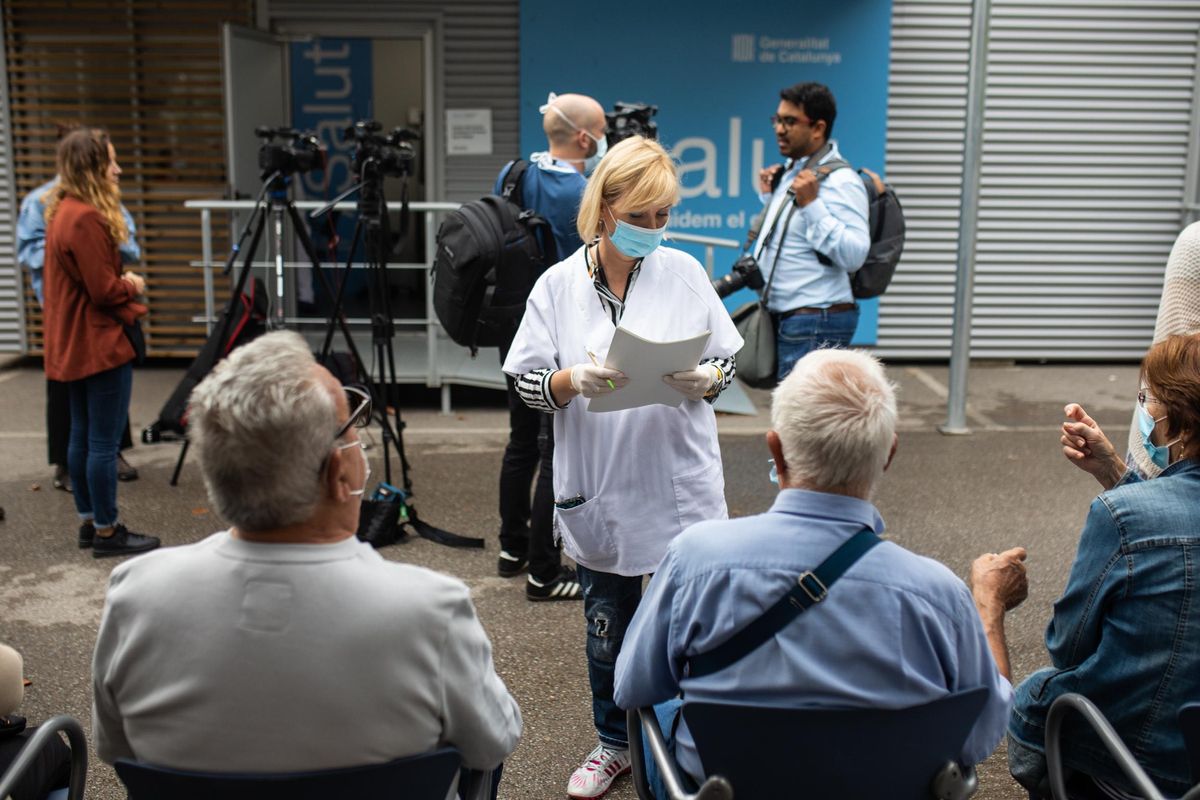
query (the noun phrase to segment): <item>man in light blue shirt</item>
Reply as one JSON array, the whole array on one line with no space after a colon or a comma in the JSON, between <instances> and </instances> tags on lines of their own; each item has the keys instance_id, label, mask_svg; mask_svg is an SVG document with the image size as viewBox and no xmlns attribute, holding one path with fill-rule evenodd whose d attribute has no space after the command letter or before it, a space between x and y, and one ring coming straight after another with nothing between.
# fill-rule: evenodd
<instances>
[{"instance_id":1,"label":"man in light blue shirt","mask_svg":"<svg viewBox=\"0 0 1200 800\"><path fill-rule=\"evenodd\" d=\"M810 167L843 158L831 137L837 108L830 90L820 83L804 83L780 90L781 101L772 120L780 153L789 159L787 164L765 168L759 175L760 198L768 208L755 255L766 279L770 281L766 302L777 323L778 379L784 379L797 361L812 349L849 345L857 325L859 312L851 290L850 275L864 264L870 245L868 196L859 175L851 168L835 169L820 181Z\"/></svg>"},{"instance_id":2,"label":"man in light blue shirt","mask_svg":"<svg viewBox=\"0 0 1200 800\"><path fill-rule=\"evenodd\" d=\"M787 707L852 707L899 708L929 703L950 693L987 687L989 700L960 753L963 763L976 764L992 752L1005 732L1012 697L1002 615L1025 599L1024 549L982 556L972 567L973 592L944 566L888 540L868 551L831 587L827 598L790 622L772 638L723 669L692 677L684 668L690 659L722 645L786 594L801 574L814 568L863 527L882 535L884 523L869 496L896 452L896 408L893 389L877 359L856 350L821 349L807 355L775 392L768 440L781 491L771 510L763 515L695 524L672 542L637 611L616 666L616 701L623 709L657 704L666 733L678 712L679 700ZM673 744L678 765L698 783L705 777L687 724L680 719Z\"/></svg>"}]
</instances>

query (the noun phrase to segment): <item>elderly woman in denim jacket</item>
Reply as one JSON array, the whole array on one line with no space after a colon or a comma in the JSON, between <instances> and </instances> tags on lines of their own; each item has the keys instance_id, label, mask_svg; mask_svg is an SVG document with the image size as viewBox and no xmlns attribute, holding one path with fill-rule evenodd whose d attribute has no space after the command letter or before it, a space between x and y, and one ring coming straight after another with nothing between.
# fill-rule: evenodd
<instances>
[{"instance_id":1,"label":"elderly woman in denim jacket","mask_svg":"<svg viewBox=\"0 0 1200 800\"><path fill-rule=\"evenodd\" d=\"M1142 362L1137 411L1147 456L1163 470L1158 478L1143 480L1123 462L1097 424L1076 404L1067 405L1061 440L1065 456L1098 479L1105 490L1091 505L1064 593L1055 604L1045 638L1053 666L1035 672L1017 687L1009 728L1009 763L1013 776L1036 797L1048 797L1044 752L1045 722L1050 705L1062 694L1078 691L1098 705L1149 774L1167 794L1181 795L1191 784L1184 742L1175 717L1181 706L1200 697L1200 569L1195 566L1200 557L1200 334L1170 336L1152 347ZM1130 789L1096 737L1069 722L1064 737L1064 762L1074 773L1069 784L1073 797L1119 796Z\"/></svg>"}]
</instances>

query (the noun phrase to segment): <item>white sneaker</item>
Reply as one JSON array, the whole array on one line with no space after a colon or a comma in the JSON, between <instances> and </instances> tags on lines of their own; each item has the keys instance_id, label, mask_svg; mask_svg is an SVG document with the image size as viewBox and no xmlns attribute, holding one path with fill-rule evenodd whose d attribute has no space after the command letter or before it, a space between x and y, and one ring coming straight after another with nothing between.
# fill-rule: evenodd
<instances>
[{"instance_id":1,"label":"white sneaker","mask_svg":"<svg viewBox=\"0 0 1200 800\"><path fill-rule=\"evenodd\" d=\"M581 766L575 770L570 779L568 787L568 797L583 800L600 797L608 792L616 778L631 769L631 759L628 749L615 749L599 744L589 755Z\"/></svg>"}]
</instances>

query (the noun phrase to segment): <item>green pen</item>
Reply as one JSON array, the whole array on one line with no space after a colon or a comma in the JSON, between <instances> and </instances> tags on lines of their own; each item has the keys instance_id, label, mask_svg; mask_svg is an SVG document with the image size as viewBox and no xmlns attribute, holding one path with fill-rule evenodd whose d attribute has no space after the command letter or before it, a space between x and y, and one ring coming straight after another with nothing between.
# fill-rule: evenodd
<instances>
[{"instance_id":1,"label":"green pen","mask_svg":"<svg viewBox=\"0 0 1200 800\"><path fill-rule=\"evenodd\" d=\"M594 366L600 367L596 357L589 349L585 351L592 362ZM615 390L615 385L611 379L606 379L607 384L609 385L611 389Z\"/></svg>"}]
</instances>

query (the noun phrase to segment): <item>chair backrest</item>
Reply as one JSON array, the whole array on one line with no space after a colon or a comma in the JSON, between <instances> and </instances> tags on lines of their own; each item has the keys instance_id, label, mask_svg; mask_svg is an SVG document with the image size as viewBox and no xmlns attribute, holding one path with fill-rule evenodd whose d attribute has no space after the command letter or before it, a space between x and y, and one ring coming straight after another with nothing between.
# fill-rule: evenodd
<instances>
[{"instance_id":1,"label":"chair backrest","mask_svg":"<svg viewBox=\"0 0 1200 800\"><path fill-rule=\"evenodd\" d=\"M931 785L939 770L960 757L963 744L986 703L988 689L982 688L954 694L924 705L894 710L870 709L790 709L684 702L683 714L697 747L706 775L722 775L731 782L736 798L799 796L818 798L888 798L892 800L925 800L932 796Z\"/></svg>"},{"instance_id":2,"label":"chair backrest","mask_svg":"<svg viewBox=\"0 0 1200 800\"><path fill-rule=\"evenodd\" d=\"M1178 722L1183 735L1193 784L1200 784L1200 703L1186 704L1180 710L1178 716Z\"/></svg>"},{"instance_id":3,"label":"chair backrest","mask_svg":"<svg viewBox=\"0 0 1200 800\"><path fill-rule=\"evenodd\" d=\"M426 754L402 758L381 764L307 772L285 773L224 774L177 770L118 759L113 766L126 787L130 800L147 800L170 797L174 800L208 800L215 797L224 800L327 800L340 797L353 798L388 797L409 800L445 800L460 768L461 758L457 750L446 748Z\"/></svg>"}]
</instances>

